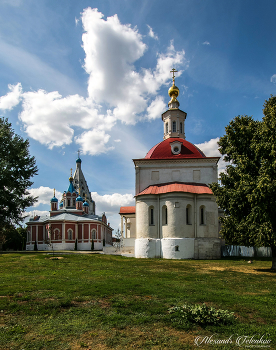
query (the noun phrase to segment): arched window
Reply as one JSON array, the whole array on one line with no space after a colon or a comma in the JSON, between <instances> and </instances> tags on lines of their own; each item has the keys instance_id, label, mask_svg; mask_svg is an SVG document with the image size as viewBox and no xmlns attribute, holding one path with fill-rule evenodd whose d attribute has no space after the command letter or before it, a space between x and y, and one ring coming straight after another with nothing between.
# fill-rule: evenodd
<instances>
[{"instance_id":1,"label":"arched window","mask_svg":"<svg viewBox=\"0 0 276 350\"><path fill-rule=\"evenodd\" d=\"M96 239L96 231L97 230L93 229L91 231L91 239L94 240Z\"/></svg>"},{"instance_id":2,"label":"arched window","mask_svg":"<svg viewBox=\"0 0 276 350\"><path fill-rule=\"evenodd\" d=\"M149 225L154 225L154 208L155 207L151 206L149 208Z\"/></svg>"},{"instance_id":3,"label":"arched window","mask_svg":"<svg viewBox=\"0 0 276 350\"><path fill-rule=\"evenodd\" d=\"M205 206L201 206L200 209L200 214L199 212L200 216L200 224L203 225L205 224Z\"/></svg>"},{"instance_id":4,"label":"arched window","mask_svg":"<svg viewBox=\"0 0 276 350\"><path fill-rule=\"evenodd\" d=\"M192 223L191 217L192 213L192 208L190 204L189 203L186 207L186 223L187 225L191 225Z\"/></svg>"},{"instance_id":5,"label":"arched window","mask_svg":"<svg viewBox=\"0 0 276 350\"><path fill-rule=\"evenodd\" d=\"M70 207L70 199L68 199L67 202L67 206Z\"/></svg>"},{"instance_id":6,"label":"arched window","mask_svg":"<svg viewBox=\"0 0 276 350\"><path fill-rule=\"evenodd\" d=\"M173 130L171 131L176 132L176 121L173 121L172 126L172 127Z\"/></svg>"},{"instance_id":7,"label":"arched window","mask_svg":"<svg viewBox=\"0 0 276 350\"><path fill-rule=\"evenodd\" d=\"M164 124L166 125L166 134L168 134L168 123Z\"/></svg>"},{"instance_id":8,"label":"arched window","mask_svg":"<svg viewBox=\"0 0 276 350\"><path fill-rule=\"evenodd\" d=\"M167 207L165 204L162 208L162 225L167 225L168 223L168 216Z\"/></svg>"},{"instance_id":9,"label":"arched window","mask_svg":"<svg viewBox=\"0 0 276 350\"><path fill-rule=\"evenodd\" d=\"M58 228L55 228L53 232L54 233L53 238L55 240L59 240L61 238L60 231Z\"/></svg>"},{"instance_id":10,"label":"arched window","mask_svg":"<svg viewBox=\"0 0 276 350\"><path fill-rule=\"evenodd\" d=\"M75 206L76 205L75 200L74 198L73 200L73 206Z\"/></svg>"},{"instance_id":11,"label":"arched window","mask_svg":"<svg viewBox=\"0 0 276 350\"><path fill-rule=\"evenodd\" d=\"M72 240L73 238L73 230L72 229L68 229L67 233L68 231L68 240Z\"/></svg>"},{"instance_id":12,"label":"arched window","mask_svg":"<svg viewBox=\"0 0 276 350\"><path fill-rule=\"evenodd\" d=\"M182 135L183 131L183 125L181 121L180 123L180 132Z\"/></svg>"}]
</instances>

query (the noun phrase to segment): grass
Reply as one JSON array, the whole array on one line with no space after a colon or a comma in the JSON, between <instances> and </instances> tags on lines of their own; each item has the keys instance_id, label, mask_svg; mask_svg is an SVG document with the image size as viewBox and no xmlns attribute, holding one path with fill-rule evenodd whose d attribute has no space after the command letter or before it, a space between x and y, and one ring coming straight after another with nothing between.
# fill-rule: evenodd
<instances>
[{"instance_id":1,"label":"grass","mask_svg":"<svg viewBox=\"0 0 276 350\"><path fill-rule=\"evenodd\" d=\"M144 259L140 259L94 254L83 254L61 255L63 259L50 259L51 255L40 253L0 254L1 277L0 282L0 349L50 349L171 349L191 349L198 348L194 343L196 336L210 336L215 333L217 339L225 339L233 335L233 344L225 345L200 345L205 349L227 349L238 348L234 341L239 336L259 336L269 334L268 338L272 341L269 349L276 349L276 306L275 280L276 274L270 271L271 262L265 259L255 260L251 265L242 259L228 259L216 261ZM233 312L237 318L236 323L229 325L199 327L171 322L168 309L173 306L180 306L185 303L194 304L204 304Z\"/></svg>"}]
</instances>

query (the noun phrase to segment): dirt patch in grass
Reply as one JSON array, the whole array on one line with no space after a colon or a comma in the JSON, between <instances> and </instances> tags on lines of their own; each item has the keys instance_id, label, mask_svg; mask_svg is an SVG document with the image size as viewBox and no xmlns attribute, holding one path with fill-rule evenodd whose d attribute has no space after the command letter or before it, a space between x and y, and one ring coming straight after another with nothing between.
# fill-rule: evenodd
<instances>
[{"instance_id":1,"label":"dirt patch in grass","mask_svg":"<svg viewBox=\"0 0 276 350\"><path fill-rule=\"evenodd\" d=\"M198 331L192 331L186 332L167 327L157 328L141 329L136 327L132 328L128 327L122 330L113 329L107 332L102 330L85 333L77 340L71 343L70 344L73 350L81 350L100 349L98 350L115 349L180 349L185 345L193 346L195 338L197 335Z\"/></svg>"},{"instance_id":2,"label":"dirt patch in grass","mask_svg":"<svg viewBox=\"0 0 276 350\"><path fill-rule=\"evenodd\" d=\"M64 259L64 257L48 257L50 258L46 258L44 259L57 260Z\"/></svg>"},{"instance_id":3,"label":"dirt patch in grass","mask_svg":"<svg viewBox=\"0 0 276 350\"><path fill-rule=\"evenodd\" d=\"M224 267L214 265L209 264L211 265L198 265L198 269L199 269L205 273L212 273L212 271L220 271L239 272L249 274L264 274L271 273L273 276L274 272L274 271L267 269L256 269L254 266L250 265L244 265Z\"/></svg>"}]
</instances>

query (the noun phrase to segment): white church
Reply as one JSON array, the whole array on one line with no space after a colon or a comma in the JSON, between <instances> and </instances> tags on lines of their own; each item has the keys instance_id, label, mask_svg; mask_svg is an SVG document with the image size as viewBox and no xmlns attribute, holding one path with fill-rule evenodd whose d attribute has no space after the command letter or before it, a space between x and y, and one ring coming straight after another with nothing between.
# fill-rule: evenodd
<instances>
[{"instance_id":1,"label":"white church","mask_svg":"<svg viewBox=\"0 0 276 350\"><path fill-rule=\"evenodd\" d=\"M161 117L164 124L164 140L151 148L144 158L133 160L135 167L135 207L120 207L121 225L121 230L124 236L124 252L135 253L135 258L197 259L217 259L221 257L221 240L219 236L219 224L218 220L219 210L209 184L218 180L217 164L220 157L206 157L204 153L194 145L185 139L185 121L187 114L180 109L178 100L179 90L175 84L174 68L173 71L173 84L168 91L171 99L168 104L168 110L163 113Z\"/></svg>"}]
</instances>

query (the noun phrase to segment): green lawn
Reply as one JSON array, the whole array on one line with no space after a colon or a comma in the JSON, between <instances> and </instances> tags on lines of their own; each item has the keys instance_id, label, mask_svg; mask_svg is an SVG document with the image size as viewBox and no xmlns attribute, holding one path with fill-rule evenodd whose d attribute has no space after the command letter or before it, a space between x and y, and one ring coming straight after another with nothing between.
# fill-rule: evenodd
<instances>
[{"instance_id":1,"label":"green lawn","mask_svg":"<svg viewBox=\"0 0 276 350\"><path fill-rule=\"evenodd\" d=\"M201 345L200 349L239 349L234 340L239 336L260 336L264 334L271 340L270 349L276 349L276 300L275 286L276 274L269 271L271 264L269 260L256 260L251 264L242 259L232 259L215 261L140 259L94 254L76 254L66 255L58 254L62 259L51 260L49 255L42 253L0 254L0 349L101 349L195 349L194 340L197 336L210 336L215 333L217 339L226 339L232 335L233 343L229 345ZM168 311L171 306L182 305L187 302L193 304L200 304L204 302L209 306L234 312L237 319L233 325L199 327L172 323Z\"/></svg>"}]
</instances>

